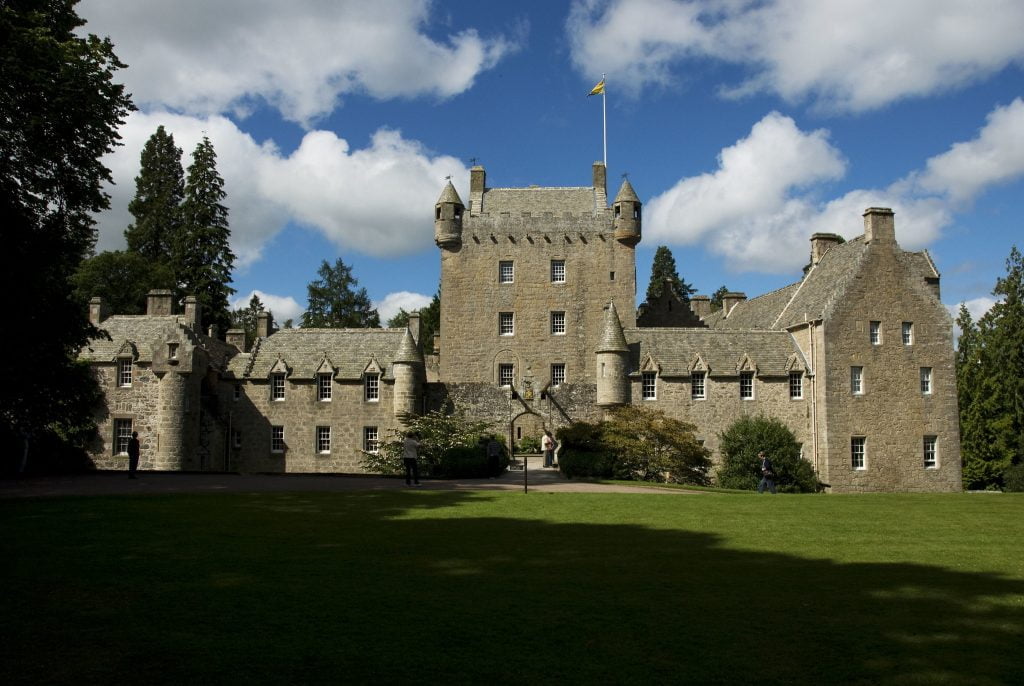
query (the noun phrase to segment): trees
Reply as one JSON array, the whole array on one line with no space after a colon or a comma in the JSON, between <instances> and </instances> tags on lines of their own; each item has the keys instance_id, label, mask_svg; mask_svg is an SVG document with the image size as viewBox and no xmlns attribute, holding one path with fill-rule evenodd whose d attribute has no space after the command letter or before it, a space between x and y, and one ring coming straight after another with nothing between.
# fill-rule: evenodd
<instances>
[{"instance_id":1,"label":"trees","mask_svg":"<svg viewBox=\"0 0 1024 686\"><path fill-rule=\"evenodd\" d=\"M435 334L439 332L440 318L440 285L430 304L426 307L419 310L420 320L422 348L425 353L429 354L433 352L433 342ZM400 328L408 325L409 313L401 308L398 313L386 323L389 328Z\"/></svg>"},{"instance_id":2,"label":"trees","mask_svg":"<svg viewBox=\"0 0 1024 686\"><path fill-rule=\"evenodd\" d=\"M73 278L77 297L84 301L96 296L101 297L111 312L119 314L143 314L146 310L146 295L152 289L166 287L174 282L169 264L151 261L137 253L129 251L106 251L83 261Z\"/></svg>"},{"instance_id":3,"label":"trees","mask_svg":"<svg viewBox=\"0 0 1024 686\"><path fill-rule=\"evenodd\" d=\"M710 298L711 311L721 310L723 303L723 297L731 291L727 286L723 285L713 292Z\"/></svg>"},{"instance_id":4,"label":"trees","mask_svg":"<svg viewBox=\"0 0 1024 686\"><path fill-rule=\"evenodd\" d=\"M184 200L181 206L181 226L173 244L173 259L179 288L182 295L195 295L201 310L201 320L204 327L212 325L222 334L230 326L229 297L236 291L229 286L235 257L229 245L228 209L221 203L225 197L223 181L216 168L216 154L209 138L204 136L193 153L193 162L189 168Z\"/></svg>"},{"instance_id":5,"label":"trees","mask_svg":"<svg viewBox=\"0 0 1024 686\"><path fill-rule=\"evenodd\" d=\"M182 150L175 145L173 135L166 132L164 126L160 125L144 146L140 160L140 172L136 179L136 194L127 207L135 220L125 231L128 250L138 254L153 262L170 262L182 227L181 205L185 197L184 176L181 160Z\"/></svg>"},{"instance_id":6,"label":"trees","mask_svg":"<svg viewBox=\"0 0 1024 686\"><path fill-rule=\"evenodd\" d=\"M122 67L109 40L75 33L84 22L75 13L72 2L37 3L24 0L0 2L0 215L4 222L5 267L0 278L0 290L11 295L4 316L18 325L18 348L1 354L6 392L0 395L0 432L24 439L39 432L54 432L90 415L89 394L80 386L92 377L80 374L74 360L78 350L97 331L89 324L86 303L75 295L70 278L96 241L93 215L110 204L101 184L111 180L109 170L101 164L102 156L112 151L119 138L117 130L133 106L122 85L114 83L114 72Z\"/></svg>"},{"instance_id":7,"label":"trees","mask_svg":"<svg viewBox=\"0 0 1024 686\"><path fill-rule=\"evenodd\" d=\"M800 445L791 431L778 419L761 416L741 418L720 434L720 449L724 460L716 476L721 487L754 491L761 478L758 452L763 450L771 460L776 474L775 482L781 492L815 492L818 488L818 481L810 463L800 457Z\"/></svg>"},{"instance_id":8,"label":"trees","mask_svg":"<svg viewBox=\"0 0 1024 686\"><path fill-rule=\"evenodd\" d=\"M694 288L679 277L675 261L670 249L666 246L659 246L656 251L653 260L650 282L647 291L646 298L647 302L653 302L662 296L666 283L671 284L672 291L683 301L688 301L690 296L696 292Z\"/></svg>"},{"instance_id":9,"label":"trees","mask_svg":"<svg viewBox=\"0 0 1024 686\"><path fill-rule=\"evenodd\" d=\"M1024 463L1024 263L1020 252L1014 245L1006 262L1007 274L997 280L993 295L999 296L999 301L975 324L962 304L957 321L962 331L957 349L957 384L960 419L964 487L971 489L998 488L1004 484L1004 475L1012 466Z\"/></svg>"},{"instance_id":10,"label":"trees","mask_svg":"<svg viewBox=\"0 0 1024 686\"><path fill-rule=\"evenodd\" d=\"M368 328L380 326L379 314L372 307L365 288L356 289L357 281L351 274L351 269L339 257L332 268L325 259L318 271L319 279L308 284L308 304L300 325L304 328Z\"/></svg>"},{"instance_id":11,"label":"trees","mask_svg":"<svg viewBox=\"0 0 1024 686\"><path fill-rule=\"evenodd\" d=\"M613 409L611 420L602 425L602 442L606 450L615 455L614 473L617 477L637 480L704 485L709 484L710 453L700 445L694 435L695 426L669 417L662 411L629 406Z\"/></svg>"},{"instance_id":12,"label":"trees","mask_svg":"<svg viewBox=\"0 0 1024 686\"><path fill-rule=\"evenodd\" d=\"M231 327L245 330L246 349L251 349L256 337L258 319L258 315L266 309L257 294L254 292L247 307L234 310L231 314ZM270 316L272 320L272 313L268 310L266 310Z\"/></svg>"},{"instance_id":13,"label":"trees","mask_svg":"<svg viewBox=\"0 0 1024 686\"><path fill-rule=\"evenodd\" d=\"M419 455L432 472L436 471L447 453L459 448L474 448L480 445L482 437L490 435L494 430L490 423L469 418L463 410L449 406L445 411L434 410L424 415L404 415L400 419L405 427L403 431L392 430L388 440L381 443L377 452L364 452L362 462L368 471L383 474L399 474L402 470L403 437L409 433L417 433L420 437Z\"/></svg>"}]
</instances>

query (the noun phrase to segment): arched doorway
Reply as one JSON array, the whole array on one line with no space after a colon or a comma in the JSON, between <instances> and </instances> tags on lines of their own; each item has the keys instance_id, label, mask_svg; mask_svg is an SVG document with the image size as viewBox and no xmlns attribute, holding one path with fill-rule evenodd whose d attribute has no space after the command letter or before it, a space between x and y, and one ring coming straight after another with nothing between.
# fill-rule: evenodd
<instances>
[{"instance_id":1,"label":"arched doorway","mask_svg":"<svg viewBox=\"0 0 1024 686\"><path fill-rule=\"evenodd\" d=\"M529 411L525 411L513 419L512 424L512 438L514 442L514 446L518 446L523 438L533 438L539 442L545 427L544 419L534 412Z\"/></svg>"}]
</instances>

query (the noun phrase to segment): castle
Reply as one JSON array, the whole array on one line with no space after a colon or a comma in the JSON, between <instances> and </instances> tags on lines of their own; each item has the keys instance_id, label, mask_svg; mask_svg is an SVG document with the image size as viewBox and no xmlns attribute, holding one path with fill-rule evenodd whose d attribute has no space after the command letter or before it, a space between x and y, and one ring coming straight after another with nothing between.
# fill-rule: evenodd
<instances>
[{"instance_id":1,"label":"castle","mask_svg":"<svg viewBox=\"0 0 1024 686\"><path fill-rule=\"evenodd\" d=\"M810 262L799 282L748 301L742 293L728 293L716 312L705 295L682 302L670 292L636 309L635 247L642 238L642 204L627 179L608 205L605 165L594 163L590 187L490 188L483 166L472 167L467 206L449 181L434 208L435 240L441 254L441 319L434 355L423 356L418 314L402 329L275 329L267 316L260 317L255 344L247 350L243 332L232 330L223 341L203 333L194 299L186 298L183 314L173 314L170 291L151 291L146 316L108 316L98 298L90 303L90 319L110 334L110 340L93 340L80 354L93 365L107 399L98 416L102 441L92 454L100 468L122 468L130 432L140 432L143 469L271 472L361 472L363 451L374 451L406 414L454 406L488 421L515 441L577 420L598 421L613 407L629 404L653 407L697 426L697 436L719 461L718 434L741 416L763 414L783 420L802 444L803 456L832 491L953 491L962 489L951 317L939 301L939 274L927 252L904 252L896 242L893 211L872 207L864 212L864 234L845 242L836 234L815 233L810 240Z\"/></svg>"}]
</instances>

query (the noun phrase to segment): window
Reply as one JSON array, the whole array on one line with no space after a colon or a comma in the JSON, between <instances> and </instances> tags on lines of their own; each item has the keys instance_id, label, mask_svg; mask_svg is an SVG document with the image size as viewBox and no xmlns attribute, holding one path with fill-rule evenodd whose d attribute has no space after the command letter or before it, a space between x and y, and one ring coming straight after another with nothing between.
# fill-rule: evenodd
<instances>
[{"instance_id":1,"label":"window","mask_svg":"<svg viewBox=\"0 0 1024 686\"><path fill-rule=\"evenodd\" d=\"M117 375L118 385L122 387L129 387L132 385L133 367L133 362L131 358L119 358L117 365Z\"/></svg>"},{"instance_id":2,"label":"window","mask_svg":"<svg viewBox=\"0 0 1024 686\"><path fill-rule=\"evenodd\" d=\"M331 426L316 426L316 449L319 454L329 454L331 451Z\"/></svg>"},{"instance_id":3,"label":"window","mask_svg":"<svg viewBox=\"0 0 1024 686\"><path fill-rule=\"evenodd\" d=\"M932 368L928 367L920 367L920 385L921 393L925 395L930 395L932 392Z\"/></svg>"},{"instance_id":4,"label":"window","mask_svg":"<svg viewBox=\"0 0 1024 686\"><path fill-rule=\"evenodd\" d=\"M506 336L510 336L514 335L514 317L512 312L499 312L499 335Z\"/></svg>"},{"instance_id":5,"label":"window","mask_svg":"<svg viewBox=\"0 0 1024 686\"><path fill-rule=\"evenodd\" d=\"M271 426L271 452L276 453L283 453L285 448L284 435L284 426Z\"/></svg>"},{"instance_id":6,"label":"window","mask_svg":"<svg viewBox=\"0 0 1024 686\"><path fill-rule=\"evenodd\" d=\"M923 464L926 469L934 469L938 467L937 454L937 436L924 436L923 441Z\"/></svg>"},{"instance_id":7,"label":"window","mask_svg":"<svg viewBox=\"0 0 1024 686\"><path fill-rule=\"evenodd\" d=\"M236 429L232 429L232 444L235 449L240 449L242 446L242 435L240 430Z\"/></svg>"},{"instance_id":8,"label":"window","mask_svg":"<svg viewBox=\"0 0 1024 686\"><path fill-rule=\"evenodd\" d=\"M276 401L283 401L285 398L285 375L281 373L276 373L271 376L271 400Z\"/></svg>"},{"instance_id":9,"label":"window","mask_svg":"<svg viewBox=\"0 0 1024 686\"><path fill-rule=\"evenodd\" d=\"M860 395L864 393L863 367L859 366L851 366L851 393L855 395Z\"/></svg>"},{"instance_id":10,"label":"window","mask_svg":"<svg viewBox=\"0 0 1024 686\"><path fill-rule=\"evenodd\" d=\"M514 365L510 363L499 364L499 386L509 387L514 384Z\"/></svg>"},{"instance_id":11,"label":"window","mask_svg":"<svg viewBox=\"0 0 1024 686\"><path fill-rule=\"evenodd\" d=\"M115 455L127 455L128 443L131 438L132 430L132 419L114 419L114 444L113 449Z\"/></svg>"},{"instance_id":12,"label":"window","mask_svg":"<svg viewBox=\"0 0 1024 686\"><path fill-rule=\"evenodd\" d=\"M854 470L866 470L866 437L851 437L851 465Z\"/></svg>"},{"instance_id":13,"label":"window","mask_svg":"<svg viewBox=\"0 0 1024 686\"><path fill-rule=\"evenodd\" d=\"M332 375L327 373L317 374L317 392L318 400L321 401L328 402L332 400L332 390L333 386L332 381Z\"/></svg>"},{"instance_id":14,"label":"window","mask_svg":"<svg viewBox=\"0 0 1024 686\"><path fill-rule=\"evenodd\" d=\"M554 335L565 335L566 331L565 312L551 312L551 333Z\"/></svg>"},{"instance_id":15,"label":"window","mask_svg":"<svg viewBox=\"0 0 1024 686\"><path fill-rule=\"evenodd\" d=\"M236 401L240 400L242 396L242 383L235 383L234 385L233 400Z\"/></svg>"},{"instance_id":16,"label":"window","mask_svg":"<svg viewBox=\"0 0 1024 686\"><path fill-rule=\"evenodd\" d=\"M656 380L657 376L655 372L642 372L642 398L645 400L656 400Z\"/></svg>"},{"instance_id":17,"label":"window","mask_svg":"<svg viewBox=\"0 0 1024 686\"><path fill-rule=\"evenodd\" d=\"M691 399L706 399L705 378L705 372L701 371L691 373Z\"/></svg>"},{"instance_id":18,"label":"window","mask_svg":"<svg viewBox=\"0 0 1024 686\"><path fill-rule=\"evenodd\" d=\"M366 374L364 381L364 399L368 402L379 402L379 387L380 375L375 373L373 374Z\"/></svg>"},{"instance_id":19,"label":"window","mask_svg":"<svg viewBox=\"0 0 1024 686\"><path fill-rule=\"evenodd\" d=\"M499 261L499 283L514 283L514 263L511 261Z\"/></svg>"},{"instance_id":20,"label":"window","mask_svg":"<svg viewBox=\"0 0 1024 686\"><path fill-rule=\"evenodd\" d=\"M802 388L802 372L790 372L789 377L789 394L791 399L803 399Z\"/></svg>"},{"instance_id":21,"label":"window","mask_svg":"<svg viewBox=\"0 0 1024 686\"><path fill-rule=\"evenodd\" d=\"M913 344L913 322L902 322L902 340L903 344L908 346Z\"/></svg>"},{"instance_id":22,"label":"window","mask_svg":"<svg viewBox=\"0 0 1024 686\"><path fill-rule=\"evenodd\" d=\"M754 373L749 371L740 373L740 397L744 399L752 399L754 396Z\"/></svg>"},{"instance_id":23,"label":"window","mask_svg":"<svg viewBox=\"0 0 1024 686\"><path fill-rule=\"evenodd\" d=\"M551 260L551 283L566 283L566 265L565 260Z\"/></svg>"},{"instance_id":24,"label":"window","mask_svg":"<svg viewBox=\"0 0 1024 686\"><path fill-rule=\"evenodd\" d=\"M556 386L565 383L566 373L566 365L563 363L556 363L551 365L551 385Z\"/></svg>"},{"instance_id":25,"label":"window","mask_svg":"<svg viewBox=\"0 0 1024 686\"><path fill-rule=\"evenodd\" d=\"M178 343L168 343L168 360L174 361L178 359Z\"/></svg>"},{"instance_id":26,"label":"window","mask_svg":"<svg viewBox=\"0 0 1024 686\"><path fill-rule=\"evenodd\" d=\"M374 426L365 426L363 433L363 451L370 453L377 453L379 449L379 436L378 427Z\"/></svg>"},{"instance_id":27,"label":"window","mask_svg":"<svg viewBox=\"0 0 1024 686\"><path fill-rule=\"evenodd\" d=\"M872 345L881 345L881 325L880 321L870 321L870 341Z\"/></svg>"},{"instance_id":28,"label":"window","mask_svg":"<svg viewBox=\"0 0 1024 686\"><path fill-rule=\"evenodd\" d=\"M615 281L615 271L610 271L609 274L609 280L611 281Z\"/></svg>"}]
</instances>

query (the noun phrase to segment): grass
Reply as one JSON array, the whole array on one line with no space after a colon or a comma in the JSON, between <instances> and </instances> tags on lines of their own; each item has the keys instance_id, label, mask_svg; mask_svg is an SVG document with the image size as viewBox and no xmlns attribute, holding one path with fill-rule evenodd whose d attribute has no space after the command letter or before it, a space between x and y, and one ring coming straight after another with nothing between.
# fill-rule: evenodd
<instances>
[{"instance_id":1,"label":"grass","mask_svg":"<svg viewBox=\"0 0 1024 686\"><path fill-rule=\"evenodd\" d=\"M5 683L340 683L345 682L548 683L1020 683L1024 628L1024 496L908 495L738 497L730 494L610 494L391 491L329 494L238 494L0 500L0 550L5 598L0 610L0 679Z\"/></svg>"}]
</instances>

